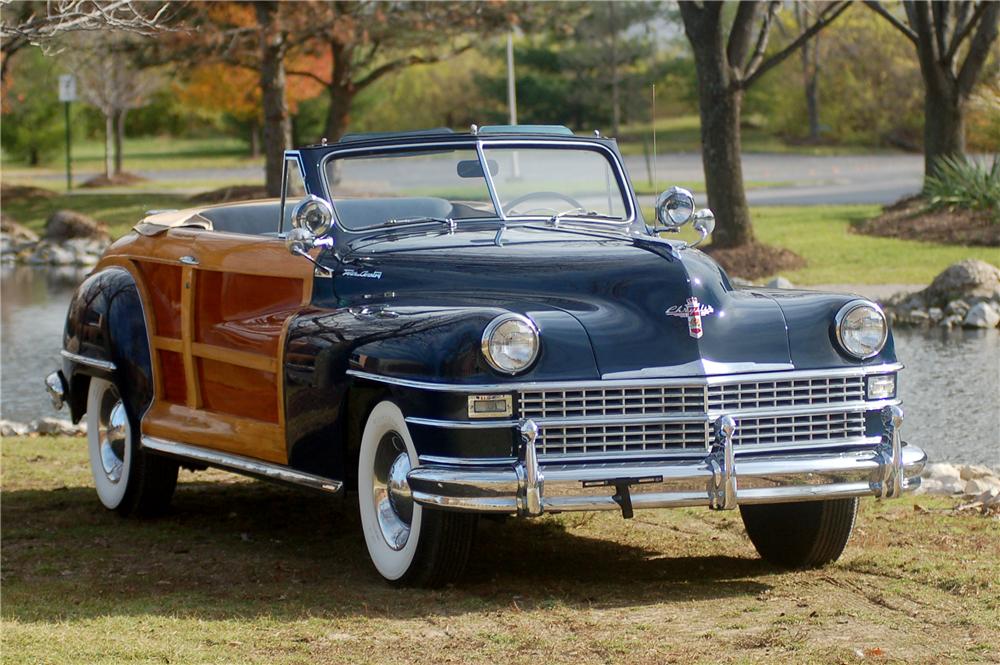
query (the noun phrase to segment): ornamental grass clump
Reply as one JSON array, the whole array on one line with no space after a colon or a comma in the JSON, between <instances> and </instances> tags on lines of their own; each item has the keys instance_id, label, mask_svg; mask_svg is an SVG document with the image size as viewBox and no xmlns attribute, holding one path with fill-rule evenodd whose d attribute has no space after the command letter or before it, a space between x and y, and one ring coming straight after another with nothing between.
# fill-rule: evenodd
<instances>
[{"instance_id":1,"label":"ornamental grass clump","mask_svg":"<svg viewBox=\"0 0 1000 665\"><path fill-rule=\"evenodd\" d=\"M949 208L955 207L973 210L990 211L992 223L1000 223L1000 157L995 157L988 168L986 163L968 159L962 156L945 156L938 161L936 173L925 180L924 194L932 209Z\"/></svg>"}]
</instances>

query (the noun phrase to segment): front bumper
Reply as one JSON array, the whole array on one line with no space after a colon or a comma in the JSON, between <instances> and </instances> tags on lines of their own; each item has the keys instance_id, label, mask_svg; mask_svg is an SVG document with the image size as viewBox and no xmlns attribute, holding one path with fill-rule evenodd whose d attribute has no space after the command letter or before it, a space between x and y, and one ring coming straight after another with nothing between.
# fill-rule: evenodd
<instances>
[{"instance_id":1,"label":"front bumper","mask_svg":"<svg viewBox=\"0 0 1000 665\"><path fill-rule=\"evenodd\" d=\"M625 517L631 517L634 508L661 508L687 506L705 506L716 509L732 509L741 504L757 504L867 496L890 498L917 488L927 457L921 449L902 443L899 432L903 415L898 407L889 406L882 412L886 432L878 444L836 451L803 451L761 454L736 452L732 441L737 422L724 416L718 422L719 439L709 454L703 459L566 464L539 464L533 448L537 427L529 420L520 426L524 444L520 461L508 467L467 466L438 464L413 468L407 477L414 501L424 506L461 511L516 514L532 516L550 512L620 509Z\"/></svg>"}]
</instances>

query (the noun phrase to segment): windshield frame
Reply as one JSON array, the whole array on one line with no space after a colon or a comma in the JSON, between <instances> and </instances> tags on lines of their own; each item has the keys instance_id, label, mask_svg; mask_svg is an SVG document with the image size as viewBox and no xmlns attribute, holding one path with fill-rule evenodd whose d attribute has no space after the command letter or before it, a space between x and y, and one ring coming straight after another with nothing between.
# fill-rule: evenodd
<instances>
[{"instance_id":1,"label":"windshield frame","mask_svg":"<svg viewBox=\"0 0 1000 665\"><path fill-rule=\"evenodd\" d=\"M356 154L387 155L392 153L439 149L474 149L478 157L490 197L497 214L479 217L467 217L455 220L459 231L464 226L473 226L485 223L502 226L550 222L552 215L518 215L508 218L501 205L483 152L494 147L530 149L580 149L601 153L610 164L626 213L620 221L582 215L568 215L558 218L561 225L584 224L590 227L628 229L639 219L630 183L618 154L610 147L596 141L577 138L544 139L530 138L499 138L463 137L457 140L417 141L376 145L338 146L320 159L319 170L324 194L333 207L336 220L335 230L346 235L357 236L418 226L426 226L428 222L398 223L394 224L384 223L353 229L342 224L329 180L327 167L330 161Z\"/></svg>"}]
</instances>

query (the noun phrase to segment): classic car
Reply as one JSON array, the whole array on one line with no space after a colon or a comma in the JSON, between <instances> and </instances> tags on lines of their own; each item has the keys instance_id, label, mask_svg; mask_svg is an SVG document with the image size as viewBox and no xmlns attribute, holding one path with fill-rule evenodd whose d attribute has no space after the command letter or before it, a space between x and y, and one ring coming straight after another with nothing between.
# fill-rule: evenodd
<instances>
[{"instance_id":1,"label":"classic car","mask_svg":"<svg viewBox=\"0 0 1000 665\"><path fill-rule=\"evenodd\" d=\"M655 220L646 220L614 139L578 135L558 126L474 126L467 134L440 130L347 137L287 152L281 198L150 214L110 248L73 297L65 328L62 368L45 379L55 406L67 404L74 422L86 417L90 461L99 502L122 515L164 512L175 489L179 467L214 467L339 495L356 491L364 540L377 573L396 584L439 585L457 579L468 560L478 517L485 515L530 517L567 511L614 510L629 519L637 509L693 506L740 511L749 537L763 559L788 567L818 567L840 557L852 530L860 496L895 497L918 486L926 455L901 440L896 355L886 317L875 303L851 295L735 286L723 269L675 232L689 222L703 241L715 228L712 212L696 209L692 193L675 186L656 199Z\"/></svg>"}]
</instances>

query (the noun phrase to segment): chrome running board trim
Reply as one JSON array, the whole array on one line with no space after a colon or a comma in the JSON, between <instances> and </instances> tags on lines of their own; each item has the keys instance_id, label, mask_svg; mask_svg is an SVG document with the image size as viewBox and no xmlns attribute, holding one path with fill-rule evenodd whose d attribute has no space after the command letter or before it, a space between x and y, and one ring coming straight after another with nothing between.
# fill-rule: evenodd
<instances>
[{"instance_id":1,"label":"chrome running board trim","mask_svg":"<svg viewBox=\"0 0 1000 665\"><path fill-rule=\"evenodd\" d=\"M343 482L299 471L286 467L238 455L208 449L192 445L144 435L141 439L142 447L152 451L198 462L211 466L263 479L287 483L336 494L342 492Z\"/></svg>"},{"instance_id":2,"label":"chrome running board trim","mask_svg":"<svg viewBox=\"0 0 1000 665\"><path fill-rule=\"evenodd\" d=\"M113 362L91 358L70 352L62 348L60 352L63 357L74 362L96 368L108 372L112 372L116 370L116 366Z\"/></svg>"}]
</instances>

